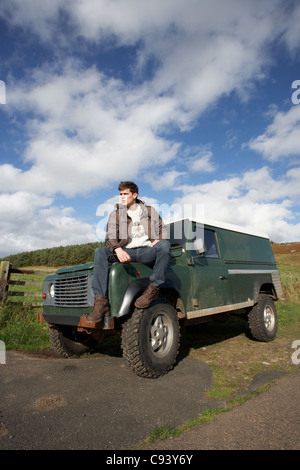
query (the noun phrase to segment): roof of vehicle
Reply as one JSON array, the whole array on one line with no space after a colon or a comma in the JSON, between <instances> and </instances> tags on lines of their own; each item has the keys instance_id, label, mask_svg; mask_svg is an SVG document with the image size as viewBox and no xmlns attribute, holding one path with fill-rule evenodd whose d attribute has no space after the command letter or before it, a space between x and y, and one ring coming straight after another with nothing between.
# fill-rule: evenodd
<instances>
[{"instance_id":1,"label":"roof of vehicle","mask_svg":"<svg viewBox=\"0 0 300 470\"><path fill-rule=\"evenodd\" d=\"M269 239L269 236L265 233L264 233L244 227L239 226L225 222L207 219L206 218L202 219L197 219L189 217L184 218L186 219L178 219L173 221L166 225L168 225L177 222L181 222L179 221L188 219L187 220L201 224L205 226L209 226L237 232L255 236L262 238L266 238Z\"/></svg>"}]
</instances>

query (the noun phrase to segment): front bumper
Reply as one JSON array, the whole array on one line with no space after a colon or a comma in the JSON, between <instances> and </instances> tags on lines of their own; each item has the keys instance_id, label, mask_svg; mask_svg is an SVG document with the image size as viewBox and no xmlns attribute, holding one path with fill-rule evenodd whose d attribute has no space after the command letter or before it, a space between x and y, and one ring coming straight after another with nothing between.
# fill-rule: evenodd
<instances>
[{"instance_id":1,"label":"front bumper","mask_svg":"<svg viewBox=\"0 0 300 470\"><path fill-rule=\"evenodd\" d=\"M80 316L76 315L49 314L42 312L38 312L37 317L38 321L47 323L50 325L58 325L75 326L79 328L90 329L113 330L115 326L114 323L114 317L108 316L110 317L105 317L99 322L87 322L87 316L85 315Z\"/></svg>"}]
</instances>

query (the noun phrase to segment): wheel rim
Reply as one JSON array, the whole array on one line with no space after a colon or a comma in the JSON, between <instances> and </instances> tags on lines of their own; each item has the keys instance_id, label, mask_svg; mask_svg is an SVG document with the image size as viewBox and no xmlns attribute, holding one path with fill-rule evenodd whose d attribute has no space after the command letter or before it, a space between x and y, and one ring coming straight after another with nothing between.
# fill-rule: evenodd
<instances>
[{"instance_id":1,"label":"wheel rim","mask_svg":"<svg viewBox=\"0 0 300 470\"><path fill-rule=\"evenodd\" d=\"M168 317L161 313L154 317L152 320L150 328L150 342L153 353L157 356L163 356L167 354L172 344L173 334L171 323Z\"/></svg>"},{"instance_id":2,"label":"wheel rim","mask_svg":"<svg viewBox=\"0 0 300 470\"><path fill-rule=\"evenodd\" d=\"M271 306L267 305L264 309L264 324L266 328L268 331L272 331L274 329L275 323L275 315L273 309L272 310Z\"/></svg>"}]
</instances>

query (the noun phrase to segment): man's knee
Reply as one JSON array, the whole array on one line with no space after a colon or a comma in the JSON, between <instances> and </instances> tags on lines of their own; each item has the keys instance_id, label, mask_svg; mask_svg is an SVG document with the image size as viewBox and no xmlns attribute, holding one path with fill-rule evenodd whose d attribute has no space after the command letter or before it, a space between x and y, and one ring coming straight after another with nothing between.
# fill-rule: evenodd
<instances>
[{"instance_id":1,"label":"man's knee","mask_svg":"<svg viewBox=\"0 0 300 470\"><path fill-rule=\"evenodd\" d=\"M159 242L155 245L154 246L161 252L165 254L169 254L170 252L170 242L167 240L159 240Z\"/></svg>"},{"instance_id":2,"label":"man's knee","mask_svg":"<svg viewBox=\"0 0 300 470\"><path fill-rule=\"evenodd\" d=\"M170 248L170 242L167 240L161 239L163 240L159 240L158 245L159 246L163 249L168 251Z\"/></svg>"},{"instance_id":3,"label":"man's knee","mask_svg":"<svg viewBox=\"0 0 300 470\"><path fill-rule=\"evenodd\" d=\"M107 257L107 249L104 245L103 247L100 247L96 248L94 253L94 257L95 263L98 260L103 259L103 257Z\"/></svg>"}]
</instances>

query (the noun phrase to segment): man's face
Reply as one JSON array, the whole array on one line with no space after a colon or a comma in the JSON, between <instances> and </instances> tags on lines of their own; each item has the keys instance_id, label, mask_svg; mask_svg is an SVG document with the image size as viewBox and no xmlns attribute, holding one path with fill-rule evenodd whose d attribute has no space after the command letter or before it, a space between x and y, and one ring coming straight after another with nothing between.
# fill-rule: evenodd
<instances>
[{"instance_id":1,"label":"man's face","mask_svg":"<svg viewBox=\"0 0 300 470\"><path fill-rule=\"evenodd\" d=\"M123 205L127 205L127 207L129 207L135 203L138 195L137 193L132 193L129 189L125 189L120 191L121 202Z\"/></svg>"}]
</instances>

